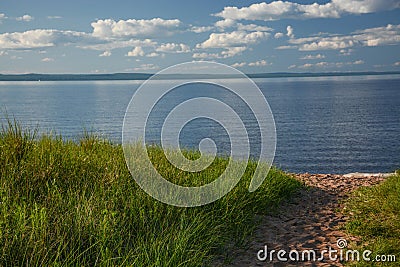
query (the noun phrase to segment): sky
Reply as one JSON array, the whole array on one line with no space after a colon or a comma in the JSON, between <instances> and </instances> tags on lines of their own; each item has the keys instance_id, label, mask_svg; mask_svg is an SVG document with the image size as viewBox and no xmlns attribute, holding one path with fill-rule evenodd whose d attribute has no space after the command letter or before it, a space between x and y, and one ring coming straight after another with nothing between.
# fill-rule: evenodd
<instances>
[{"instance_id":1,"label":"sky","mask_svg":"<svg viewBox=\"0 0 400 267\"><path fill-rule=\"evenodd\" d=\"M280 72L336 72L359 71L400 71L400 0L335 0L255 1L217 1L137 0L58 1L52 0L5 0L0 2L0 74L38 73L99 73L138 72L155 73L174 64L191 61L213 61L229 65L247 73Z\"/></svg>"}]
</instances>

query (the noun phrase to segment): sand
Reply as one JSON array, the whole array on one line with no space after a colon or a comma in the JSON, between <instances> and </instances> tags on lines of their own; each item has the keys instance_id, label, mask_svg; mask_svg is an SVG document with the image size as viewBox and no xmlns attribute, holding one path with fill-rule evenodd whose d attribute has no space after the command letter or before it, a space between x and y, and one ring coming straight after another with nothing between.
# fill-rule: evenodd
<instances>
[{"instance_id":1,"label":"sand","mask_svg":"<svg viewBox=\"0 0 400 267\"><path fill-rule=\"evenodd\" d=\"M324 261L290 261L284 262L278 261L276 252L271 262L268 257L265 261L259 260L256 254L261 250L265 250L266 244L268 253L273 249L277 251L283 248L287 253L284 257L289 258L288 254L292 248L300 252L312 249L318 253L330 247L338 250L337 239L345 239L348 243L360 241L357 237L346 234L340 227L349 219L342 212L345 207L343 201L348 197L350 192L362 186L370 186L380 183L392 174L375 174L355 173L343 175L321 174L306 174L294 174L295 177L306 184L308 188L300 191L290 202L283 203L276 215L260 216L260 223L245 249L241 248L227 248L227 258L220 258L215 261L215 266L331 266L343 266L339 259L331 261L328 255L324 256ZM262 259L265 253L260 251L259 255ZM294 258L297 254L292 254Z\"/></svg>"}]
</instances>

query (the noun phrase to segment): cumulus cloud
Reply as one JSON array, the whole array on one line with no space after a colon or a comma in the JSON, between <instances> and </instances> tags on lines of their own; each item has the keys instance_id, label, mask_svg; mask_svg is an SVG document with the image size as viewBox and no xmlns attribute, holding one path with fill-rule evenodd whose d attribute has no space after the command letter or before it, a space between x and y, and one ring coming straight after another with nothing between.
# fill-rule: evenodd
<instances>
[{"instance_id":1,"label":"cumulus cloud","mask_svg":"<svg viewBox=\"0 0 400 267\"><path fill-rule=\"evenodd\" d=\"M100 51L107 50L111 50L121 48L130 47L134 47L138 46L143 47L155 47L158 43L150 39L141 39L143 40L138 39L120 40L121 39L111 40L99 40L95 39L97 40L91 40L91 44L89 44L79 45L79 47L86 49L98 50Z\"/></svg>"},{"instance_id":2,"label":"cumulus cloud","mask_svg":"<svg viewBox=\"0 0 400 267\"><path fill-rule=\"evenodd\" d=\"M305 60L311 60L320 59L324 59L325 57L325 56L321 54L317 54L315 55L307 55L300 58L300 59Z\"/></svg>"},{"instance_id":3,"label":"cumulus cloud","mask_svg":"<svg viewBox=\"0 0 400 267\"><path fill-rule=\"evenodd\" d=\"M360 65L366 63L362 60L357 60L352 63L352 64L356 65Z\"/></svg>"},{"instance_id":4,"label":"cumulus cloud","mask_svg":"<svg viewBox=\"0 0 400 267\"><path fill-rule=\"evenodd\" d=\"M210 53L203 52L199 53L193 53L192 58L197 59L211 59L222 58L220 57L222 56L217 53Z\"/></svg>"},{"instance_id":5,"label":"cumulus cloud","mask_svg":"<svg viewBox=\"0 0 400 267\"><path fill-rule=\"evenodd\" d=\"M400 2L397 0L332 0L332 3L339 9L346 12L351 13L359 14L364 13L371 13L380 11L389 10L400 8Z\"/></svg>"},{"instance_id":6,"label":"cumulus cloud","mask_svg":"<svg viewBox=\"0 0 400 267\"><path fill-rule=\"evenodd\" d=\"M284 34L280 32L277 32L274 36L274 38L278 39L284 37Z\"/></svg>"},{"instance_id":7,"label":"cumulus cloud","mask_svg":"<svg viewBox=\"0 0 400 267\"><path fill-rule=\"evenodd\" d=\"M354 32L349 35L336 35L305 37L307 38L290 39L289 41L292 45L296 45L300 51L334 50L347 51L351 48L357 46L370 46L391 45L400 44L400 25L392 25L390 24L386 26L366 29Z\"/></svg>"},{"instance_id":8,"label":"cumulus cloud","mask_svg":"<svg viewBox=\"0 0 400 267\"><path fill-rule=\"evenodd\" d=\"M298 47L294 45L281 45L283 46L279 46L274 49L280 50L293 49L297 49Z\"/></svg>"},{"instance_id":9,"label":"cumulus cloud","mask_svg":"<svg viewBox=\"0 0 400 267\"><path fill-rule=\"evenodd\" d=\"M160 54L153 52L151 53L146 55L146 57L156 57L160 56Z\"/></svg>"},{"instance_id":10,"label":"cumulus cloud","mask_svg":"<svg viewBox=\"0 0 400 267\"><path fill-rule=\"evenodd\" d=\"M248 64L245 62L239 62L241 63L237 62L231 65L231 66L235 68L240 67L246 66Z\"/></svg>"},{"instance_id":11,"label":"cumulus cloud","mask_svg":"<svg viewBox=\"0 0 400 267\"><path fill-rule=\"evenodd\" d=\"M246 63L246 62L235 63L230 66L235 67L243 67L247 65L247 66L254 67L259 67L263 66L272 65L272 63L269 63L265 60L258 60L258 61Z\"/></svg>"},{"instance_id":12,"label":"cumulus cloud","mask_svg":"<svg viewBox=\"0 0 400 267\"><path fill-rule=\"evenodd\" d=\"M127 54L127 56L132 57L144 56L145 54L143 50L140 46L135 47L131 52L130 50Z\"/></svg>"},{"instance_id":13,"label":"cumulus cloud","mask_svg":"<svg viewBox=\"0 0 400 267\"><path fill-rule=\"evenodd\" d=\"M258 60L260 61L252 62L248 63L248 66L254 67L258 67L263 66L271 65L271 63L267 63L267 61L265 60Z\"/></svg>"},{"instance_id":14,"label":"cumulus cloud","mask_svg":"<svg viewBox=\"0 0 400 267\"><path fill-rule=\"evenodd\" d=\"M45 58L44 58L40 61L45 62L52 62L55 60L52 58L47 57Z\"/></svg>"},{"instance_id":15,"label":"cumulus cloud","mask_svg":"<svg viewBox=\"0 0 400 267\"><path fill-rule=\"evenodd\" d=\"M101 57L108 57L112 55L113 54L109 51L104 51L103 53L98 56Z\"/></svg>"},{"instance_id":16,"label":"cumulus cloud","mask_svg":"<svg viewBox=\"0 0 400 267\"><path fill-rule=\"evenodd\" d=\"M210 31L215 28L211 26L192 26L190 29L190 31L197 33L201 33Z\"/></svg>"},{"instance_id":17,"label":"cumulus cloud","mask_svg":"<svg viewBox=\"0 0 400 267\"><path fill-rule=\"evenodd\" d=\"M157 52L174 53L186 53L190 52L190 48L188 45L181 43L180 44L174 43L164 43L166 44L162 44L157 48L156 49Z\"/></svg>"},{"instance_id":18,"label":"cumulus cloud","mask_svg":"<svg viewBox=\"0 0 400 267\"><path fill-rule=\"evenodd\" d=\"M242 31L251 31L249 32L258 31L272 31L273 29L269 27L265 26L258 25L254 24L247 24L237 23L236 28L237 26L237 30Z\"/></svg>"},{"instance_id":19,"label":"cumulus cloud","mask_svg":"<svg viewBox=\"0 0 400 267\"><path fill-rule=\"evenodd\" d=\"M227 18L226 19L218 21L215 24L215 26L221 28L226 28L233 27L236 23L237 22L233 19Z\"/></svg>"},{"instance_id":20,"label":"cumulus cloud","mask_svg":"<svg viewBox=\"0 0 400 267\"><path fill-rule=\"evenodd\" d=\"M56 44L61 43L66 44L75 42L80 41L87 37L87 34L80 32L71 31L49 30L44 30L38 29L36 30L31 30L23 32L19 32L7 33L0 34L0 49L25 49L42 48L55 46Z\"/></svg>"},{"instance_id":21,"label":"cumulus cloud","mask_svg":"<svg viewBox=\"0 0 400 267\"><path fill-rule=\"evenodd\" d=\"M232 57L241 53L247 49L246 47L229 47L219 53L205 53L207 52L195 53L191 56L196 59L216 59L227 58Z\"/></svg>"},{"instance_id":22,"label":"cumulus cloud","mask_svg":"<svg viewBox=\"0 0 400 267\"><path fill-rule=\"evenodd\" d=\"M17 17L16 20L19 21L23 21L28 22L33 20L35 18L27 14L24 15L20 17Z\"/></svg>"},{"instance_id":23,"label":"cumulus cloud","mask_svg":"<svg viewBox=\"0 0 400 267\"><path fill-rule=\"evenodd\" d=\"M0 51L0 56L3 56L8 55L8 52L4 51Z\"/></svg>"},{"instance_id":24,"label":"cumulus cloud","mask_svg":"<svg viewBox=\"0 0 400 267\"><path fill-rule=\"evenodd\" d=\"M157 37L161 35L171 35L175 31L181 26L181 21L177 19L166 20L159 18L155 18L147 20L142 19L140 20L132 19L116 21L112 19L98 20L90 24L93 28L93 36L101 38L118 38L125 37L123 38L136 37Z\"/></svg>"},{"instance_id":25,"label":"cumulus cloud","mask_svg":"<svg viewBox=\"0 0 400 267\"><path fill-rule=\"evenodd\" d=\"M351 55L352 51L353 53L353 49L342 49L339 51L340 55L344 56L348 56Z\"/></svg>"},{"instance_id":26,"label":"cumulus cloud","mask_svg":"<svg viewBox=\"0 0 400 267\"><path fill-rule=\"evenodd\" d=\"M287 25L286 31L287 29L287 33L286 35L290 38L294 38L294 32L293 34L294 30L293 27L289 25L288 27Z\"/></svg>"},{"instance_id":27,"label":"cumulus cloud","mask_svg":"<svg viewBox=\"0 0 400 267\"><path fill-rule=\"evenodd\" d=\"M392 65L396 66L400 66L400 61L396 62Z\"/></svg>"},{"instance_id":28,"label":"cumulus cloud","mask_svg":"<svg viewBox=\"0 0 400 267\"><path fill-rule=\"evenodd\" d=\"M224 49L220 54L216 53L197 53L192 56L195 58L200 58L200 56L203 58L225 58L232 57L239 54L248 49L249 45L255 44L269 37L271 33L260 31L249 32L243 31L232 31L234 32L218 33L214 33L210 34L209 38L205 41L196 45L196 49Z\"/></svg>"},{"instance_id":29,"label":"cumulus cloud","mask_svg":"<svg viewBox=\"0 0 400 267\"><path fill-rule=\"evenodd\" d=\"M400 2L397 0L331 0L333 1L323 4L314 3L312 4L302 4L285 1L273 1L269 3L265 3L265 2L253 4L247 7L240 8L232 6L225 7L222 11L214 15L222 18L225 20L256 20L271 21L286 18L338 18L345 13L359 14L376 12L384 10L388 10L395 9L400 7Z\"/></svg>"},{"instance_id":30,"label":"cumulus cloud","mask_svg":"<svg viewBox=\"0 0 400 267\"><path fill-rule=\"evenodd\" d=\"M240 54L246 50L248 48L244 46L240 46L242 47L229 47L225 50L221 52L221 57L224 58L232 57L236 55Z\"/></svg>"},{"instance_id":31,"label":"cumulus cloud","mask_svg":"<svg viewBox=\"0 0 400 267\"><path fill-rule=\"evenodd\" d=\"M212 33L207 40L202 43L196 45L197 48L224 48L237 46L241 46L258 43L260 41L267 38L270 34L265 32L257 31L248 33L244 31L234 31L227 33Z\"/></svg>"},{"instance_id":32,"label":"cumulus cloud","mask_svg":"<svg viewBox=\"0 0 400 267\"><path fill-rule=\"evenodd\" d=\"M365 63L363 60L354 60L356 61L344 62L329 62L323 61L316 63L307 63L299 66L293 65L288 68L296 68L296 67L301 69L320 68L341 68L345 66L357 65L361 65Z\"/></svg>"}]
</instances>

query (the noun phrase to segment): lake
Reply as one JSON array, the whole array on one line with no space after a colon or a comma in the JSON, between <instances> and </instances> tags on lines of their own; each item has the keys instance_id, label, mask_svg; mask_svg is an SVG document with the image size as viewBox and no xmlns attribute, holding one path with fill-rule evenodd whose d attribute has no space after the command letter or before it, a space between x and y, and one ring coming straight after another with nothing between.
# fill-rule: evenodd
<instances>
[{"instance_id":1,"label":"lake","mask_svg":"<svg viewBox=\"0 0 400 267\"><path fill-rule=\"evenodd\" d=\"M330 173L369 172L390 172L400 168L400 75L387 75L383 76L364 76L254 79L269 103L276 123L277 143L274 165L291 172ZM95 132L116 142L121 142L122 123L126 109L132 96L143 81L103 81L45 82L0 82L0 100L1 118L4 123L5 112L14 117L25 126L59 134L66 138L75 140L81 136L84 129ZM196 85L175 91L157 105L146 130L146 141L158 142L163 119L175 105L186 99L202 96L209 96L230 104L244 119L247 131L252 139L252 154L257 156L257 144L260 140L259 131L248 108L240 104L234 95L217 88ZM215 140L220 153L229 152L229 136L220 124L207 120L199 119L189 123L182 130L180 137L181 145L187 147L197 147L200 140L208 136Z\"/></svg>"}]
</instances>

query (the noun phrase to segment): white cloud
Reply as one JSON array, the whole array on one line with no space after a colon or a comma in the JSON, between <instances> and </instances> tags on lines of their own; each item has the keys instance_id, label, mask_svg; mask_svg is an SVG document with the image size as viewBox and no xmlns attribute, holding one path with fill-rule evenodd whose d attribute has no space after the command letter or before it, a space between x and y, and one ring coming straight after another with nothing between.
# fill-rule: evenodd
<instances>
[{"instance_id":1,"label":"white cloud","mask_svg":"<svg viewBox=\"0 0 400 267\"><path fill-rule=\"evenodd\" d=\"M143 50L140 46L135 47L131 52L130 50L127 54L127 56L131 57L144 56L145 54Z\"/></svg>"},{"instance_id":2,"label":"white cloud","mask_svg":"<svg viewBox=\"0 0 400 267\"><path fill-rule=\"evenodd\" d=\"M158 37L161 35L171 35L174 31L178 30L181 25L180 20L176 19L166 20L159 18L155 18L147 20L142 19L140 20L132 19L115 21L111 19L99 20L90 24L93 28L93 36L101 38L117 38L142 37Z\"/></svg>"},{"instance_id":3,"label":"white cloud","mask_svg":"<svg viewBox=\"0 0 400 267\"><path fill-rule=\"evenodd\" d=\"M141 40L135 39L126 40L122 40L116 39L118 40L109 40L105 41L101 40L93 40L91 41L95 43L94 44L90 44L80 45L79 47L86 49L98 50L100 51L107 50L111 50L119 48L132 47L140 46L141 47L155 47L158 43L150 39L145 39ZM96 43L95 41L99 42L101 43Z\"/></svg>"},{"instance_id":4,"label":"white cloud","mask_svg":"<svg viewBox=\"0 0 400 267\"><path fill-rule=\"evenodd\" d=\"M33 20L35 18L27 14L24 15L20 17L17 17L16 20L19 21L23 21L28 22Z\"/></svg>"},{"instance_id":5,"label":"white cloud","mask_svg":"<svg viewBox=\"0 0 400 267\"><path fill-rule=\"evenodd\" d=\"M146 57L156 57L160 56L160 54L153 52L151 53L146 55Z\"/></svg>"},{"instance_id":6,"label":"white cloud","mask_svg":"<svg viewBox=\"0 0 400 267\"><path fill-rule=\"evenodd\" d=\"M274 38L278 39L284 37L284 34L280 32L277 32L274 36Z\"/></svg>"},{"instance_id":7,"label":"white cloud","mask_svg":"<svg viewBox=\"0 0 400 267\"><path fill-rule=\"evenodd\" d=\"M293 64L294 65L290 65L288 68L288 69L292 69L297 67L297 65Z\"/></svg>"},{"instance_id":8,"label":"white cloud","mask_svg":"<svg viewBox=\"0 0 400 267\"><path fill-rule=\"evenodd\" d=\"M191 31L197 33L201 33L210 31L215 28L211 26L192 26L190 30Z\"/></svg>"},{"instance_id":9,"label":"white cloud","mask_svg":"<svg viewBox=\"0 0 400 267\"><path fill-rule=\"evenodd\" d=\"M38 30L31 30L23 32L19 32L7 33L0 34L0 49L25 49L42 48L55 46L55 45L60 43L65 44L73 43L78 41L82 41L88 37L86 33L71 31L47 30L36 29Z\"/></svg>"},{"instance_id":10,"label":"white cloud","mask_svg":"<svg viewBox=\"0 0 400 267\"><path fill-rule=\"evenodd\" d=\"M323 4L314 3L312 4L302 4L284 1L273 1L269 3L265 3L265 2L253 4L247 7L240 8L232 6L224 7L223 11L219 12L215 16L221 17L225 20L257 20L268 21L277 20L285 18L337 18L346 13L350 13L357 14L377 12L379 11L395 9L400 7L400 2L397 0L331 0L333 1Z\"/></svg>"},{"instance_id":11,"label":"white cloud","mask_svg":"<svg viewBox=\"0 0 400 267\"><path fill-rule=\"evenodd\" d=\"M8 52L4 51L0 51L0 56L3 56L8 55Z\"/></svg>"},{"instance_id":12,"label":"white cloud","mask_svg":"<svg viewBox=\"0 0 400 267\"><path fill-rule=\"evenodd\" d=\"M287 29L287 34L286 35L290 38L294 38L294 34L293 31L294 31L293 27L289 25L286 29Z\"/></svg>"},{"instance_id":13,"label":"white cloud","mask_svg":"<svg viewBox=\"0 0 400 267\"><path fill-rule=\"evenodd\" d=\"M289 43L297 45L300 51L333 50L339 50L346 54L345 51L352 51L348 49L357 46L369 46L392 45L400 44L400 25L392 25L390 24L386 26L366 29L354 32L349 35L339 35L317 36L296 39L292 38Z\"/></svg>"},{"instance_id":14,"label":"white cloud","mask_svg":"<svg viewBox=\"0 0 400 267\"><path fill-rule=\"evenodd\" d=\"M236 24L235 20L227 18L228 19L221 20L216 22L215 25L216 27L223 28L227 28L232 27Z\"/></svg>"},{"instance_id":15,"label":"white cloud","mask_svg":"<svg viewBox=\"0 0 400 267\"><path fill-rule=\"evenodd\" d=\"M234 32L222 33L214 33L210 34L209 38L205 41L196 45L196 49L224 49L219 53L195 53L192 58L228 58L240 54L249 48L249 45L259 43L262 39L267 39L270 33L259 31L250 32L242 31L232 31Z\"/></svg>"},{"instance_id":16,"label":"white cloud","mask_svg":"<svg viewBox=\"0 0 400 267\"><path fill-rule=\"evenodd\" d=\"M192 56L192 58L197 59L209 59L213 58L211 59L221 58L221 56L217 53L208 53L203 52L199 53L194 53Z\"/></svg>"},{"instance_id":17,"label":"white cloud","mask_svg":"<svg viewBox=\"0 0 400 267\"><path fill-rule=\"evenodd\" d=\"M45 62L52 62L55 60L52 58L47 57L45 58L44 58L40 61Z\"/></svg>"},{"instance_id":18,"label":"white cloud","mask_svg":"<svg viewBox=\"0 0 400 267\"><path fill-rule=\"evenodd\" d=\"M267 39L270 34L265 32L257 31L248 33L244 31L234 31L227 33L212 33L207 40L202 43L196 45L197 48L225 48L229 47L240 46L257 43L264 39Z\"/></svg>"},{"instance_id":19,"label":"white cloud","mask_svg":"<svg viewBox=\"0 0 400 267\"><path fill-rule=\"evenodd\" d=\"M4 13L0 13L0 22L1 24L2 20L7 19L6 15Z\"/></svg>"},{"instance_id":20,"label":"white cloud","mask_svg":"<svg viewBox=\"0 0 400 267\"><path fill-rule=\"evenodd\" d=\"M63 17L59 16L47 16L47 19L60 19Z\"/></svg>"},{"instance_id":21,"label":"white cloud","mask_svg":"<svg viewBox=\"0 0 400 267\"><path fill-rule=\"evenodd\" d=\"M112 55L113 54L109 51L104 51L103 53L98 56L101 57L108 57Z\"/></svg>"},{"instance_id":22,"label":"white cloud","mask_svg":"<svg viewBox=\"0 0 400 267\"><path fill-rule=\"evenodd\" d=\"M352 54L351 53L355 50L351 49L342 49L339 51L340 55L344 56L348 56Z\"/></svg>"},{"instance_id":23,"label":"white cloud","mask_svg":"<svg viewBox=\"0 0 400 267\"><path fill-rule=\"evenodd\" d=\"M400 61L396 62L392 65L396 66L400 66Z\"/></svg>"},{"instance_id":24,"label":"white cloud","mask_svg":"<svg viewBox=\"0 0 400 267\"><path fill-rule=\"evenodd\" d=\"M332 3L339 9L346 12L355 14L370 13L387 10L395 9L400 7L400 2L397 0L332 0Z\"/></svg>"},{"instance_id":25,"label":"white cloud","mask_svg":"<svg viewBox=\"0 0 400 267\"><path fill-rule=\"evenodd\" d=\"M309 60L320 59L324 59L325 57L325 56L321 54L317 54L315 55L307 55L300 58L300 59L305 60Z\"/></svg>"},{"instance_id":26,"label":"white cloud","mask_svg":"<svg viewBox=\"0 0 400 267\"><path fill-rule=\"evenodd\" d=\"M313 64L311 63L307 63L299 66L293 65L288 68L294 68L307 69L315 67L320 68L341 68L345 66L357 65L361 65L365 63L363 60L355 60L357 61L343 62L326 62L324 61Z\"/></svg>"},{"instance_id":27,"label":"white cloud","mask_svg":"<svg viewBox=\"0 0 400 267\"><path fill-rule=\"evenodd\" d=\"M266 26L262 26L254 24L246 24L238 23L236 26L238 31L248 31L252 32L257 31L272 31L273 29L271 28Z\"/></svg>"},{"instance_id":28,"label":"white cloud","mask_svg":"<svg viewBox=\"0 0 400 267\"><path fill-rule=\"evenodd\" d=\"M180 44L174 43L164 43L166 44L162 44L157 48L156 49L157 52L174 53L186 53L190 52L190 48L188 45L181 43Z\"/></svg>"},{"instance_id":29,"label":"white cloud","mask_svg":"<svg viewBox=\"0 0 400 267\"><path fill-rule=\"evenodd\" d=\"M298 66L298 68L302 68L305 69L310 68L314 66L314 64L309 63L305 63L307 64L304 64L300 66Z\"/></svg>"},{"instance_id":30,"label":"white cloud","mask_svg":"<svg viewBox=\"0 0 400 267\"><path fill-rule=\"evenodd\" d=\"M274 49L280 50L293 49L299 48L297 46L293 45L282 45L284 46L279 46Z\"/></svg>"},{"instance_id":31,"label":"white cloud","mask_svg":"<svg viewBox=\"0 0 400 267\"><path fill-rule=\"evenodd\" d=\"M254 67L259 67L263 66L272 65L272 63L269 63L265 60L261 60L257 61L248 63L244 62L240 62L240 63L238 62L231 65L233 67L243 67L247 65L247 66Z\"/></svg>"},{"instance_id":32,"label":"white cloud","mask_svg":"<svg viewBox=\"0 0 400 267\"><path fill-rule=\"evenodd\" d=\"M244 46L241 47L229 47L225 50L221 52L221 57L224 58L232 57L236 55L240 54L246 50L248 48Z\"/></svg>"},{"instance_id":33,"label":"white cloud","mask_svg":"<svg viewBox=\"0 0 400 267\"><path fill-rule=\"evenodd\" d=\"M267 63L267 61L265 60L259 60L259 61L248 63L248 66L257 67L271 65L271 63Z\"/></svg>"},{"instance_id":34,"label":"white cloud","mask_svg":"<svg viewBox=\"0 0 400 267\"><path fill-rule=\"evenodd\" d=\"M231 66L235 68L240 67L246 66L248 64L245 62L239 62L241 63L237 62L231 65Z\"/></svg>"},{"instance_id":35,"label":"white cloud","mask_svg":"<svg viewBox=\"0 0 400 267\"><path fill-rule=\"evenodd\" d=\"M215 25L218 29L222 31L227 28L234 28L236 32L237 31L246 31L250 32L257 31L265 31L270 32L268 31L273 31L273 29L267 26L252 24L247 24L237 23L235 20L231 19L225 19L216 22Z\"/></svg>"}]
</instances>

